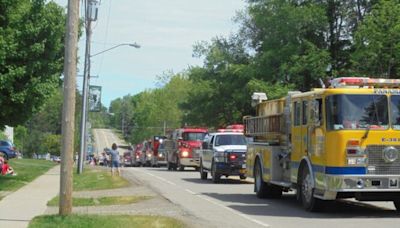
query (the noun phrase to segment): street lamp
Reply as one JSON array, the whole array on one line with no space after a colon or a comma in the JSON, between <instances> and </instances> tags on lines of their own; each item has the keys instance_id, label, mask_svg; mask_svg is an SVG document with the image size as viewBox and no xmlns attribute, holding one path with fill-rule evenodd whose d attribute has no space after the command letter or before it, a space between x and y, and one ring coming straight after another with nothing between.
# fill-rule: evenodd
<instances>
[{"instance_id":1,"label":"street lamp","mask_svg":"<svg viewBox=\"0 0 400 228\"><path fill-rule=\"evenodd\" d=\"M88 103L89 80L90 78L90 58L106 52L121 46L128 46L136 48L141 48L137 43L122 43L92 55L90 55L90 41L91 33L90 28L87 32L88 39L87 40L85 58L84 74L82 95L83 99L82 104L81 129L80 152L78 162L78 174L82 173L83 169L83 165L84 157L87 147L87 129L88 107L87 109Z\"/></svg>"},{"instance_id":2,"label":"street lamp","mask_svg":"<svg viewBox=\"0 0 400 228\"><path fill-rule=\"evenodd\" d=\"M128 46L138 48L142 47L139 44L135 43L122 43L120 44L119 44L105 50L104 50L92 55L89 56L92 57L93 57L103 53L111 50L121 46Z\"/></svg>"}]
</instances>

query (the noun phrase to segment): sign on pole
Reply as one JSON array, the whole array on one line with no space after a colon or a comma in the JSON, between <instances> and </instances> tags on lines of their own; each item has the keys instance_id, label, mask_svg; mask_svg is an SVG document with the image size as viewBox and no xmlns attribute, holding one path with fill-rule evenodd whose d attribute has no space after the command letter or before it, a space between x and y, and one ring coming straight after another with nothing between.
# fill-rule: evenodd
<instances>
[{"instance_id":1,"label":"sign on pole","mask_svg":"<svg viewBox=\"0 0 400 228\"><path fill-rule=\"evenodd\" d=\"M93 112L97 112L101 111L101 86L95 86L91 85L89 88L89 111Z\"/></svg>"}]
</instances>

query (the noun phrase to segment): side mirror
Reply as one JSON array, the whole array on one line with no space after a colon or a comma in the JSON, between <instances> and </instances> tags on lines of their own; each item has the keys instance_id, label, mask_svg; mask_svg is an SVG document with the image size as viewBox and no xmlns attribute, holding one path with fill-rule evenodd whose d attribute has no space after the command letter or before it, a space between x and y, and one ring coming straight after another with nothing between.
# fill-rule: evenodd
<instances>
[{"instance_id":1,"label":"side mirror","mask_svg":"<svg viewBox=\"0 0 400 228\"><path fill-rule=\"evenodd\" d=\"M202 149L208 149L208 145L207 142L202 142Z\"/></svg>"}]
</instances>

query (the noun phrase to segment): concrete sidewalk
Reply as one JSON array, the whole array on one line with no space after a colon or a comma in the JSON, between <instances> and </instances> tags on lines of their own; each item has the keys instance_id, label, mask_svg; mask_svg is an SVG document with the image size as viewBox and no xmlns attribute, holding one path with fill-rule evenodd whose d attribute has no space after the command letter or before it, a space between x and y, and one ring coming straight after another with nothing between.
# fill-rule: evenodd
<instances>
[{"instance_id":1,"label":"concrete sidewalk","mask_svg":"<svg viewBox=\"0 0 400 228\"><path fill-rule=\"evenodd\" d=\"M59 194L60 178L60 166L58 165L50 170L46 173L13 193L8 195L0 201L0 227L9 227L18 228L27 227L31 219L32 219L36 216L44 214L47 207L46 205L49 200Z\"/></svg>"}]
</instances>

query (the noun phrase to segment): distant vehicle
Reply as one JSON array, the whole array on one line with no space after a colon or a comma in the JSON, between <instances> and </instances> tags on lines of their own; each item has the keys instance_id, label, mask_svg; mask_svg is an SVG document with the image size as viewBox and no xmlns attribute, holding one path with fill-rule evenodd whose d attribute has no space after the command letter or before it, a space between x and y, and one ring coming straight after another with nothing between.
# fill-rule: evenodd
<instances>
[{"instance_id":1,"label":"distant vehicle","mask_svg":"<svg viewBox=\"0 0 400 228\"><path fill-rule=\"evenodd\" d=\"M132 153L134 153L130 150L125 152L124 151L122 163L124 167L126 167L133 166Z\"/></svg>"},{"instance_id":2,"label":"distant vehicle","mask_svg":"<svg viewBox=\"0 0 400 228\"><path fill-rule=\"evenodd\" d=\"M17 150L13 143L11 141L5 140L0 140L0 154L3 154L3 157L7 160L13 158L15 158L17 155Z\"/></svg>"},{"instance_id":3,"label":"distant vehicle","mask_svg":"<svg viewBox=\"0 0 400 228\"><path fill-rule=\"evenodd\" d=\"M135 146L134 147L134 152L133 150L134 156L133 155L132 160L133 166L136 166L137 167L142 165L143 164L142 153L143 144L141 143L140 143Z\"/></svg>"},{"instance_id":4,"label":"distant vehicle","mask_svg":"<svg viewBox=\"0 0 400 228\"><path fill-rule=\"evenodd\" d=\"M152 141L151 144L152 155L151 164L149 164L153 167L160 167L160 165L166 165L166 157L164 153L162 155L159 151L161 145L163 141L166 137L164 136L154 136Z\"/></svg>"},{"instance_id":5,"label":"distant vehicle","mask_svg":"<svg viewBox=\"0 0 400 228\"><path fill-rule=\"evenodd\" d=\"M161 141L160 139L160 144L158 148L158 165L161 166L166 166L167 164L166 157L166 153L165 142L163 138Z\"/></svg>"},{"instance_id":6,"label":"distant vehicle","mask_svg":"<svg viewBox=\"0 0 400 228\"><path fill-rule=\"evenodd\" d=\"M247 141L244 135L239 131L233 131L225 128L223 131L212 133L207 137L204 140L202 144L202 149L198 150L200 157L200 175L201 179L207 179L208 172L211 172L212 181L216 183L220 181L220 176L238 176L242 179L246 179L246 159Z\"/></svg>"},{"instance_id":7,"label":"distant vehicle","mask_svg":"<svg viewBox=\"0 0 400 228\"><path fill-rule=\"evenodd\" d=\"M53 161L59 163L61 162L61 160L59 156L52 156L51 159Z\"/></svg>"},{"instance_id":8,"label":"distant vehicle","mask_svg":"<svg viewBox=\"0 0 400 228\"><path fill-rule=\"evenodd\" d=\"M167 170L178 170L183 171L185 167L193 167L198 169L199 159L196 153L192 153L194 149L200 148L202 141L207 134L208 130L204 128L185 127L177 129L173 132L172 136L171 142L168 143L166 157L167 155Z\"/></svg>"}]
</instances>

